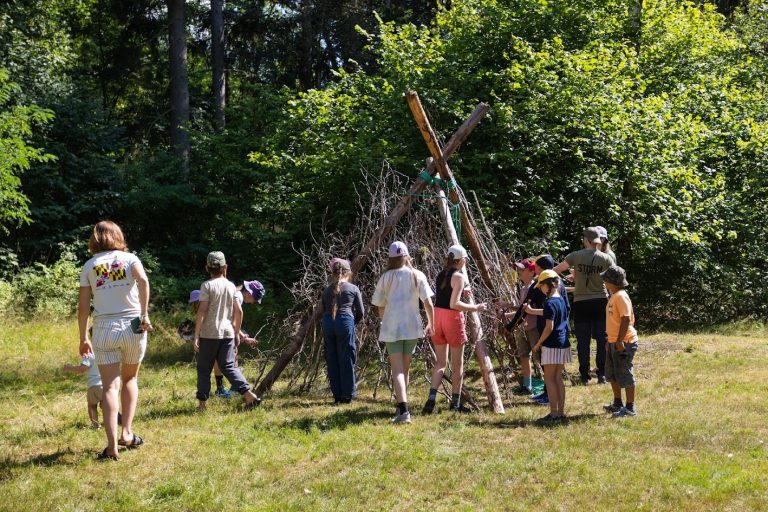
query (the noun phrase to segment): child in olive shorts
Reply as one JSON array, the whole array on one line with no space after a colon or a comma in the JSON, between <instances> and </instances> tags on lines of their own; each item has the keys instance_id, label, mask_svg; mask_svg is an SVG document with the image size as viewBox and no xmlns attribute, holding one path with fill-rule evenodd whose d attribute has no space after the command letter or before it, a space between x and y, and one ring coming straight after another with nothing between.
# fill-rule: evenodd
<instances>
[{"instance_id":1,"label":"child in olive shorts","mask_svg":"<svg viewBox=\"0 0 768 512\"><path fill-rule=\"evenodd\" d=\"M635 380L633 372L633 362L638 340L632 303L625 289L628 285L625 270L617 265L613 265L600 274L607 288L611 295L606 307L606 328L607 334L605 376L611 385L613 393L613 403L604 405L605 410L612 413L614 417L636 416L635 403ZM626 406L622 402L621 389L625 389L626 399Z\"/></svg>"}]
</instances>

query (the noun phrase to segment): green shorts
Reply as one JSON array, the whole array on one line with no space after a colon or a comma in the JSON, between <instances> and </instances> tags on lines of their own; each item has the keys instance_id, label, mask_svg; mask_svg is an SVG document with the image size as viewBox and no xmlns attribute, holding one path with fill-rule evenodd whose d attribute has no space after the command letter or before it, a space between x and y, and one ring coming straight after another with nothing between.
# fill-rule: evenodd
<instances>
[{"instance_id":1,"label":"green shorts","mask_svg":"<svg viewBox=\"0 0 768 512\"><path fill-rule=\"evenodd\" d=\"M412 339L410 340L400 340L392 342L385 342L386 348L389 355L404 353L412 356L415 352L418 341L417 339Z\"/></svg>"}]
</instances>

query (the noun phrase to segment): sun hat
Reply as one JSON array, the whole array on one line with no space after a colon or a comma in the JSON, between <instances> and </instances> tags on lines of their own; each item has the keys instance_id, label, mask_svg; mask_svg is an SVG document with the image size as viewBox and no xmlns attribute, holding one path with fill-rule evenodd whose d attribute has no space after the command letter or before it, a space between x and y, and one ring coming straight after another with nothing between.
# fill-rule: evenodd
<instances>
[{"instance_id":1,"label":"sun hat","mask_svg":"<svg viewBox=\"0 0 768 512\"><path fill-rule=\"evenodd\" d=\"M226 265L226 261L223 252L219 251L211 251L207 256L207 266L212 267L221 267Z\"/></svg>"},{"instance_id":2,"label":"sun hat","mask_svg":"<svg viewBox=\"0 0 768 512\"><path fill-rule=\"evenodd\" d=\"M595 228L598 234L601 238L609 239L608 234L608 233L605 227L601 226L595 226Z\"/></svg>"},{"instance_id":3,"label":"sun hat","mask_svg":"<svg viewBox=\"0 0 768 512\"><path fill-rule=\"evenodd\" d=\"M468 257L468 254L466 250L463 246L457 244L451 246L448 250L447 255L451 257L452 259L457 260Z\"/></svg>"},{"instance_id":4,"label":"sun hat","mask_svg":"<svg viewBox=\"0 0 768 512\"><path fill-rule=\"evenodd\" d=\"M188 303L191 304L199 301L200 299L200 290L197 290L197 289L190 292Z\"/></svg>"},{"instance_id":5,"label":"sun hat","mask_svg":"<svg viewBox=\"0 0 768 512\"><path fill-rule=\"evenodd\" d=\"M550 254L544 254L539 256L534 260L535 264L544 270L554 269L554 260Z\"/></svg>"},{"instance_id":6,"label":"sun hat","mask_svg":"<svg viewBox=\"0 0 768 512\"><path fill-rule=\"evenodd\" d=\"M533 259L527 258L513 264L519 270L523 270L527 269L531 271L535 271L535 263Z\"/></svg>"},{"instance_id":7,"label":"sun hat","mask_svg":"<svg viewBox=\"0 0 768 512\"><path fill-rule=\"evenodd\" d=\"M583 236L591 243L601 243L600 235L598 230L594 227L586 227L583 232Z\"/></svg>"},{"instance_id":8,"label":"sun hat","mask_svg":"<svg viewBox=\"0 0 768 512\"><path fill-rule=\"evenodd\" d=\"M538 276L537 283L534 288L540 288L543 282L549 279L558 278L558 274L554 270L549 269L545 270Z\"/></svg>"},{"instance_id":9,"label":"sun hat","mask_svg":"<svg viewBox=\"0 0 768 512\"><path fill-rule=\"evenodd\" d=\"M623 287L627 287L629 284L626 279L626 274L625 270L621 267L617 265L611 265L609 268L600 274L604 282L612 284L618 286Z\"/></svg>"},{"instance_id":10,"label":"sun hat","mask_svg":"<svg viewBox=\"0 0 768 512\"><path fill-rule=\"evenodd\" d=\"M404 256L409 256L409 252L407 247L404 242L400 241L394 241L389 247L388 253L390 258L394 258Z\"/></svg>"},{"instance_id":11,"label":"sun hat","mask_svg":"<svg viewBox=\"0 0 768 512\"><path fill-rule=\"evenodd\" d=\"M263 285L257 280L251 281L243 281L243 286L246 291L250 293L253 297L255 302L261 304L263 298L265 294L265 289Z\"/></svg>"}]
</instances>

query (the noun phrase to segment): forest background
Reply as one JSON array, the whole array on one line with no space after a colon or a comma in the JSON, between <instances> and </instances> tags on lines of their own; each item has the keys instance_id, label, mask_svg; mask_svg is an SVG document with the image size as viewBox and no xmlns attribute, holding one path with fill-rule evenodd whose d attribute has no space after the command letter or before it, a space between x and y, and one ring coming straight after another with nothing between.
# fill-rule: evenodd
<instances>
[{"instance_id":1,"label":"forest background","mask_svg":"<svg viewBox=\"0 0 768 512\"><path fill-rule=\"evenodd\" d=\"M583 226L606 225L620 264L628 270L640 325L645 329L699 325L745 317L764 318L768 310L768 80L768 0L677 1L673 0L455 0L451 1L325 0L265 1L223 0L10 0L0 11L0 313L67 316L76 303L78 266L87 258L85 243L94 222L108 217L119 223L151 274L154 307L178 306L200 281L206 252L220 248L233 263L233 278L258 278L268 287L267 311L291 307L287 288L302 272L300 250L321 231L346 233L353 227L362 172L380 173L383 161L414 180L428 155L403 98L404 90L417 89L439 137L448 137L481 100L492 110L450 162L464 191L474 190L501 247L523 257L549 251L559 258L580 246Z\"/></svg>"}]
</instances>

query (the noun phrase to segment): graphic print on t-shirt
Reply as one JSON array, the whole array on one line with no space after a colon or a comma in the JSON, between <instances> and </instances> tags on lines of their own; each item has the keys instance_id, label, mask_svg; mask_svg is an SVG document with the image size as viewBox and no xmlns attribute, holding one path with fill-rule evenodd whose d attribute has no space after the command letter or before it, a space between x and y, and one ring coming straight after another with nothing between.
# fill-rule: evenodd
<instances>
[{"instance_id":1,"label":"graphic print on t-shirt","mask_svg":"<svg viewBox=\"0 0 768 512\"><path fill-rule=\"evenodd\" d=\"M126 271L126 266L125 262L116 259L110 264L104 263L94 266L94 271L96 278L96 287L99 288L109 281L113 282L125 280L127 278Z\"/></svg>"}]
</instances>

